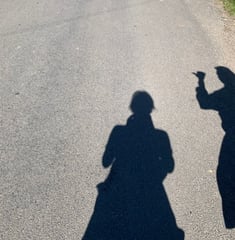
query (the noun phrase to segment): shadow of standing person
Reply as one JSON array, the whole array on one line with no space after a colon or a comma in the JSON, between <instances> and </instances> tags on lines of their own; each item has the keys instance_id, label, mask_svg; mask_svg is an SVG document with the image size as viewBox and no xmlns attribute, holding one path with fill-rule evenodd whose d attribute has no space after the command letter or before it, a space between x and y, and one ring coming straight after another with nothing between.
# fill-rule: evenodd
<instances>
[{"instance_id":1,"label":"shadow of standing person","mask_svg":"<svg viewBox=\"0 0 235 240\"><path fill-rule=\"evenodd\" d=\"M222 127L225 132L220 152L218 165L217 172L217 179L219 191L222 199L222 204L224 220L226 228L230 229L235 227L235 74L229 69L225 67L220 66L216 67L217 75L219 79L225 86L209 95L204 84L205 73L201 72L193 73L198 77L199 81L199 85L196 90L197 90L197 98L201 108L204 109L210 109L218 111L220 117L222 121Z\"/></svg>"},{"instance_id":2,"label":"shadow of standing person","mask_svg":"<svg viewBox=\"0 0 235 240\"><path fill-rule=\"evenodd\" d=\"M184 240L184 232L177 227L175 218L168 199L163 185L163 181L167 174L173 172L174 164L171 147L167 133L161 130L155 129L150 115L154 107L154 103L150 95L146 92L142 91L137 91L133 96L130 106L133 113L128 119L126 126L115 126L110 135L103 157L103 166L106 168L111 166L110 173L105 181L97 185L98 191L98 195L95 206L94 211L82 240L154 240L158 239L171 240Z\"/></svg>"}]
</instances>

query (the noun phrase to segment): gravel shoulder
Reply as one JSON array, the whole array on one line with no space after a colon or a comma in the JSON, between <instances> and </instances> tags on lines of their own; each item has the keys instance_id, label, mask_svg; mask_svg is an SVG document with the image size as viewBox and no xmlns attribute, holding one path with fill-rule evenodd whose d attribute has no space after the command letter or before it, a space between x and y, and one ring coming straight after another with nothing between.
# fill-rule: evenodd
<instances>
[{"instance_id":1,"label":"gravel shoulder","mask_svg":"<svg viewBox=\"0 0 235 240\"><path fill-rule=\"evenodd\" d=\"M228 13L224 11L223 7L220 3L218 7L219 7L221 13L221 17L224 25L224 35L222 35L224 46L225 59L227 66L231 67L234 71L235 69L235 61L234 57L235 47L235 16L229 16L229 14Z\"/></svg>"},{"instance_id":2,"label":"gravel shoulder","mask_svg":"<svg viewBox=\"0 0 235 240\"><path fill-rule=\"evenodd\" d=\"M186 1L186 3L192 11L192 14L207 33L209 37L211 42L213 43L219 57L220 64L235 70L235 62L234 58L235 46L235 16L230 16L225 10L221 0L211 0L209 1Z\"/></svg>"}]
</instances>

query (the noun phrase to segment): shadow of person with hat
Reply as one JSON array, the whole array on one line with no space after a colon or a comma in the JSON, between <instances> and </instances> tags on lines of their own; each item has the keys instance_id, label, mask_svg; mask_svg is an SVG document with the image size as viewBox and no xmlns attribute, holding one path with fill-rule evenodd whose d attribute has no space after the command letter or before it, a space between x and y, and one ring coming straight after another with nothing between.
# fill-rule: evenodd
<instances>
[{"instance_id":1,"label":"shadow of person with hat","mask_svg":"<svg viewBox=\"0 0 235 240\"><path fill-rule=\"evenodd\" d=\"M110 167L110 172L106 180L97 186L98 194L93 214L82 240L121 240L141 240L145 239L150 240L162 239L167 240L184 240L184 232L177 227L176 221L172 210L164 187L163 182L168 173L172 173L174 169L174 160L172 155L172 151L167 133L159 129L155 129L150 115L154 107L154 102L150 95L144 91L138 91L134 93L131 101L130 108L133 114L128 118L126 126L115 126L110 135L103 157L102 163L105 168Z\"/></svg>"}]
</instances>

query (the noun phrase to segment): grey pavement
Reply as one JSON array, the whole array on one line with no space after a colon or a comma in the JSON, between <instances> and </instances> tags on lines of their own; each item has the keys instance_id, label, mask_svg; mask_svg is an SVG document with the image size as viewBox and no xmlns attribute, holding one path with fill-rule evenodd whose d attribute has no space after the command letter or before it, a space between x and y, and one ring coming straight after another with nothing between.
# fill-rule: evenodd
<instances>
[{"instance_id":1,"label":"grey pavement","mask_svg":"<svg viewBox=\"0 0 235 240\"><path fill-rule=\"evenodd\" d=\"M207 89L211 92L221 87L213 67L225 63L220 36L223 34L223 25L215 1L165 0L73 0L61 1L12 0L6 1L0 0L0 187L0 239L5 240L51 239L66 240L81 239L89 222L97 195L96 185L104 180L110 170L102 167L101 158L111 130L117 124L125 124L130 112L128 108L133 93L137 90L147 90L155 101L156 109L152 115L155 126L164 130L169 134L175 161L175 170L165 179L164 184L168 197L179 227L185 231L185 240L235 240L235 231L225 229L221 206L221 201L216 182L216 171L223 133L219 116L216 112L201 110L195 97L196 79L192 72L202 70L207 73L206 80Z\"/></svg>"}]
</instances>

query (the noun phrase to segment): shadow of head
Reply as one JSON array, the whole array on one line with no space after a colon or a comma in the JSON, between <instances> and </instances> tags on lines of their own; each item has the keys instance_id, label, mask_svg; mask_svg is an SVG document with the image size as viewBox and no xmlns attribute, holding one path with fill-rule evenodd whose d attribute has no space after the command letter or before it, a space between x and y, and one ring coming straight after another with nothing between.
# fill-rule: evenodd
<instances>
[{"instance_id":1,"label":"shadow of head","mask_svg":"<svg viewBox=\"0 0 235 240\"><path fill-rule=\"evenodd\" d=\"M154 106L154 102L151 96L145 91L137 91L133 94L132 99L130 104L130 108L132 112L136 115L147 115L151 114L151 113L155 107Z\"/></svg>"},{"instance_id":2,"label":"shadow of head","mask_svg":"<svg viewBox=\"0 0 235 240\"><path fill-rule=\"evenodd\" d=\"M216 67L215 67L217 75L221 82L226 86L235 86L235 75L229 68L222 66L218 66Z\"/></svg>"}]
</instances>

